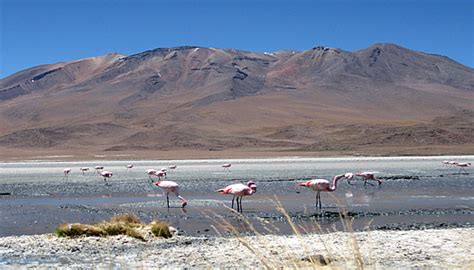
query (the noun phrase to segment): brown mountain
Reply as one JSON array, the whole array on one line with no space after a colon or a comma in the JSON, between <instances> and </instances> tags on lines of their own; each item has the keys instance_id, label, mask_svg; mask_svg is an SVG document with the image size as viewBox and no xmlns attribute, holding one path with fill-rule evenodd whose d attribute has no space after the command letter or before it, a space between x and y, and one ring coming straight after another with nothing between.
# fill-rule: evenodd
<instances>
[{"instance_id":1,"label":"brown mountain","mask_svg":"<svg viewBox=\"0 0 474 270\"><path fill-rule=\"evenodd\" d=\"M218 151L250 149L254 151L278 151L399 154L414 153L472 153L474 142L474 70L443 56L414 51L391 44L376 44L367 48L352 52L334 48L318 47L303 51L282 51L271 53L248 52L231 49L192 47L160 48L129 56L115 54L30 68L0 80L0 147L6 153L35 151L96 153L101 151L114 152L155 152L159 150L178 151L195 150L204 153Z\"/></svg>"}]
</instances>

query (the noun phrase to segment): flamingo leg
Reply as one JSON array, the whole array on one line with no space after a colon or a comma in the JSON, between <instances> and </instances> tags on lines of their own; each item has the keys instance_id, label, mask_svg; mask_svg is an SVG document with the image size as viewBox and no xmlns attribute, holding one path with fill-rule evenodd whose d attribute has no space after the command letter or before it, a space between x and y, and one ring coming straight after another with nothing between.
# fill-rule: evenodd
<instances>
[{"instance_id":1,"label":"flamingo leg","mask_svg":"<svg viewBox=\"0 0 474 270\"><path fill-rule=\"evenodd\" d=\"M166 192L167 206L167 208L170 208L169 197L169 192Z\"/></svg>"},{"instance_id":2,"label":"flamingo leg","mask_svg":"<svg viewBox=\"0 0 474 270\"><path fill-rule=\"evenodd\" d=\"M240 204L240 212L243 212L242 205L242 201L243 197L240 197L239 206Z\"/></svg>"},{"instance_id":3,"label":"flamingo leg","mask_svg":"<svg viewBox=\"0 0 474 270\"><path fill-rule=\"evenodd\" d=\"M320 191L318 191L318 195L319 209L323 208L322 207L321 199L321 195Z\"/></svg>"},{"instance_id":4,"label":"flamingo leg","mask_svg":"<svg viewBox=\"0 0 474 270\"><path fill-rule=\"evenodd\" d=\"M234 209L234 204L235 194L232 199L232 204L231 208Z\"/></svg>"},{"instance_id":5,"label":"flamingo leg","mask_svg":"<svg viewBox=\"0 0 474 270\"><path fill-rule=\"evenodd\" d=\"M315 197L315 202L316 200L315 205L316 210L318 207L318 199L319 191L317 191Z\"/></svg>"}]
</instances>

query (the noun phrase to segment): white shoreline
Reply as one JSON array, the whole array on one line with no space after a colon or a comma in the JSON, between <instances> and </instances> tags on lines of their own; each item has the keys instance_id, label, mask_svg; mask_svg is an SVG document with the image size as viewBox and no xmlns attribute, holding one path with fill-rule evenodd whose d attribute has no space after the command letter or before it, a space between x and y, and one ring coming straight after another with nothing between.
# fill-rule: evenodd
<instances>
[{"instance_id":1,"label":"white shoreline","mask_svg":"<svg viewBox=\"0 0 474 270\"><path fill-rule=\"evenodd\" d=\"M273 235L244 237L238 239L234 237L214 237L208 238L198 237L176 236L170 239L151 238L146 242L124 236L117 236L104 238L90 237L74 239L58 238L52 234L4 237L0 239L0 269L34 268L138 268L142 269L161 268L263 268L265 263L272 267L307 267L312 266L301 258L313 255L322 255L332 261L327 267L349 269L355 268L354 249L350 239L356 238L364 265L369 268L394 269L421 268L470 269L474 266L474 228L460 228L410 231L377 231L350 233L339 232L327 234L310 234L299 237L294 235L290 236ZM244 246L244 242L249 243L250 249Z\"/></svg>"},{"instance_id":2,"label":"white shoreline","mask_svg":"<svg viewBox=\"0 0 474 270\"><path fill-rule=\"evenodd\" d=\"M2 163L11 165L14 164L34 164L38 163L45 164L55 164L60 163L64 164L101 163L105 162L113 164L134 163L168 163L172 164L177 163L203 164L210 163L222 163L226 162L230 163L251 162L273 162L278 161L289 162L293 161L298 162L310 162L319 161L323 162L338 161L383 161L398 160L402 161L417 160L444 160L459 159L474 160L474 155L424 155L422 156L345 156L323 157L290 156L253 158L234 158L226 159L220 158L212 159L208 158L202 159L141 159L119 160L109 159L111 160L97 159L85 160L81 159L72 161L66 160L36 159L14 160L16 161L7 160L0 160L0 164ZM117 156L115 156L109 155L111 156L103 156L112 158Z\"/></svg>"}]
</instances>

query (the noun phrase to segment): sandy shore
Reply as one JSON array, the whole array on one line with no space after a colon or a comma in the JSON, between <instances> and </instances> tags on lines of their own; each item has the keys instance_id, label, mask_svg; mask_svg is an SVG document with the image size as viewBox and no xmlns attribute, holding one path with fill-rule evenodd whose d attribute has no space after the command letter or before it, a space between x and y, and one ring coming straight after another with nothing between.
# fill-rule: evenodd
<instances>
[{"instance_id":1,"label":"sandy shore","mask_svg":"<svg viewBox=\"0 0 474 270\"><path fill-rule=\"evenodd\" d=\"M298 266L303 267L312 265L304 259L311 255L318 260L327 260L330 267L353 269L357 261L354 257L363 259L359 262L368 268L398 269L432 267L451 269L456 268L472 269L474 265L474 228L465 228L461 229L450 229L407 231L378 231L351 233L312 234L301 236L280 236L276 235L235 237L199 237L177 236L166 240L149 236L146 242L124 236L119 236L104 238L91 237L75 239L58 238L51 234L28 236L0 237L0 268L12 269L25 268L49 268L53 267L72 268L171 268L262 267ZM359 247L360 255L358 255L354 243Z\"/></svg>"}]
</instances>

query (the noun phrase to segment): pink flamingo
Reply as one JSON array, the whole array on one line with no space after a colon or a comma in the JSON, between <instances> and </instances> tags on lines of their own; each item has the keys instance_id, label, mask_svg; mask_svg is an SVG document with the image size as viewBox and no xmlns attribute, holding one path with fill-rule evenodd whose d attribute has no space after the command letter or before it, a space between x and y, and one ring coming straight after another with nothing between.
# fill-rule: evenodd
<instances>
[{"instance_id":1,"label":"pink flamingo","mask_svg":"<svg viewBox=\"0 0 474 270\"><path fill-rule=\"evenodd\" d=\"M106 185L110 184L107 182L107 179L112 177L113 175L113 173L109 171L101 171L100 174L103 178L104 176L104 181L106 184Z\"/></svg>"},{"instance_id":2,"label":"pink flamingo","mask_svg":"<svg viewBox=\"0 0 474 270\"><path fill-rule=\"evenodd\" d=\"M162 170L158 171L154 169L149 169L146 171L149 176L150 181L152 181L152 176L154 176L158 177L159 180L161 180L161 177L166 177L166 172Z\"/></svg>"},{"instance_id":3,"label":"pink flamingo","mask_svg":"<svg viewBox=\"0 0 474 270\"><path fill-rule=\"evenodd\" d=\"M158 170L153 169L148 169L146 172L150 177L158 172L156 171Z\"/></svg>"},{"instance_id":4,"label":"pink flamingo","mask_svg":"<svg viewBox=\"0 0 474 270\"><path fill-rule=\"evenodd\" d=\"M382 182L382 181L378 179L376 179L374 174L377 172L362 172L360 173L356 173L355 175L363 178L364 182L364 186L366 186L368 180L370 180L377 181L380 186ZM369 183L369 184L373 185L370 183Z\"/></svg>"},{"instance_id":5,"label":"pink flamingo","mask_svg":"<svg viewBox=\"0 0 474 270\"><path fill-rule=\"evenodd\" d=\"M171 171L176 169L177 167L177 165L172 165L168 167L170 174L171 172Z\"/></svg>"},{"instance_id":6,"label":"pink flamingo","mask_svg":"<svg viewBox=\"0 0 474 270\"><path fill-rule=\"evenodd\" d=\"M231 164L230 163L226 163L220 166L224 168L224 170L230 170Z\"/></svg>"},{"instance_id":7,"label":"pink flamingo","mask_svg":"<svg viewBox=\"0 0 474 270\"><path fill-rule=\"evenodd\" d=\"M166 171L166 170L161 169L161 170L156 172L154 175L157 176L160 180L162 176L163 177L166 179L167 172Z\"/></svg>"},{"instance_id":8,"label":"pink flamingo","mask_svg":"<svg viewBox=\"0 0 474 270\"><path fill-rule=\"evenodd\" d=\"M254 194L257 190L257 186L255 182L251 181L249 181L246 185L239 183L230 185L222 189L215 191L221 194L231 194L233 195L232 202L232 209L234 209L234 201L237 196L237 210L238 212L242 212L242 200L243 196L249 196Z\"/></svg>"},{"instance_id":9,"label":"pink flamingo","mask_svg":"<svg viewBox=\"0 0 474 270\"><path fill-rule=\"evenodd\" d=\"M164 175L166 179L166 173L167 175L168 169L164 167L160 169L160 173L161 171Z\"/></svg>"},{"instance_id":10,"label":"pink flamingo","mask_svg":"<svg viewBox=\"0 0 474 270\"><path fill-rule=\"evenodd\" d=\"M301 186L309 188L316 192L316 208L318 208L318 204L320 210L322 206L320 193L323 192L333 192L336 190L337 186L337 181L344 177L344 175L337 175L333 177L332 184L331 184L329 180L323 179L315 179L307 181L303 183L298 184L295 186Z\"/></svg>"},{"instance_id":11,"label":"pink flamingo","mask_svg":"<svg viewBox=\"0 0 474 270\"><path fill-rule=\"evenodd\" d=\"M337 175L342 177L339 178L343 178L347 179L347 183L351 185L354 185L352 184L351 184L350 180L352 180L354 176L354 173L346 173L343 175Z\"/></svg>"},{"instance_id":12,"label":"pink flamingo","mask_svg":"<svg viewBox=\"0 0 474 270\"><path fill-rule=\"evenodd\" d=\"M181 207L184 208L187 204L187 200L185 199L180 195L179 194L179 185L176 183L172 181L159 181L152 183L165 191L166 192L167 206L169 208L170 208L169 197L169 193L171 192L175 194L182 202Z\"/></svg>"},{"instance_id":13,"label":"pink flamingo","mask_svg":"<svg viewBox=\"0 0 474 270\"><path fill-rule=\"evenodd\" d=\"M467 171L464 169L468 167L471 166L471 163L459 162L458 161L455 165L460 168L460 172L461 170L465 172Z\"/></svg>"},{"instance_id":14,"label":"pink flamingo","mask_svg":"<svg viewBox=\"0 0 474 270\"><path fill-rule=\"evenodd\" d=\"M90 170L89 169L88 167L81 167L80 170L83 174L84 176L85 174L85 172Z\"/></svg>"},{"instance_id":15,"label":"pink flamingo","mask_svg":"<svg viewBox=\"0 0 474 270\"><path fill-rule=\"evenodd\" d=\"M71 171L71 169L70 168L65 168L63 171L64 175L64 179L65 177L67 181L68 179L68 175Z\"/></svg>"},{"instance_id":16,"label":"pink flamingo","mask_svg":"<svg viewBox=\"0 0 474 270\"><path fill-rule=\"evenodd\" d=\"M95 166L94 168L96 172L96 173L100 174L99 171L104 169L104 166Z\"/></svg>"},{"instance_id":17,"label":"pink flamingo","mask_svg":"<svg viewBox=\"0 0 474 270\"><path fill-rule=\"evenodd\" d=\"M453 167L457 166L458 162L456 161L449 161L448 164Z\"/></svg>"}]
</instances>

